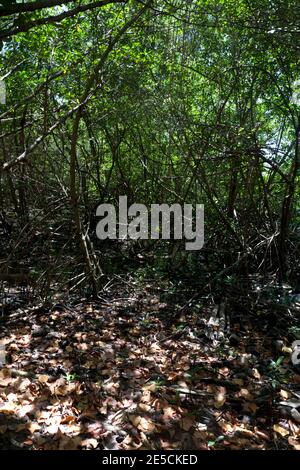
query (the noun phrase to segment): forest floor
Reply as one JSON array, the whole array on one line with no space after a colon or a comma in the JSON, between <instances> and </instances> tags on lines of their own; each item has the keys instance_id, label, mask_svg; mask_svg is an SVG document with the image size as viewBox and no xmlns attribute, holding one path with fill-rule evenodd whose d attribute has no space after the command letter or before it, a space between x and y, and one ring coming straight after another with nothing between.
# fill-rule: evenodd
<instances>
[{"instance_id":1,"label":"forest floor","mask_svg":"<svg viewBox=\"0 0 300 470\"><path fill-rule=\"evenodd\" d=\"M0 325L2 364L0 368L0 448L5 449L230 449L300 449L300 369L291 362L291 343L300 331L299 304L290 307L248 294L244 297L224 298L216 303L211 296L200 298L180 309L172 294L166 295L170 286L155 281L136 283L124 280L110 288L101 301L60 299L58 303L45 307L21 306L6 313Z\"/></svg>"}]
</instances>

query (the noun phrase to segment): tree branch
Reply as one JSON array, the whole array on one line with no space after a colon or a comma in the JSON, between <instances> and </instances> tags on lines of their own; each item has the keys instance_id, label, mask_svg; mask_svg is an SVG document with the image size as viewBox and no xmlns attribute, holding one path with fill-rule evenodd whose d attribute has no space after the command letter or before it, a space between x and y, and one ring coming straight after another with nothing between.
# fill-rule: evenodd
<instances>
[{"instance_id":1,"label":"tree branch","mask_svg":"<svg viewBox=\"0 0 300 470\"><path fill-rule=\"evenodd\" d=\"M88 11L93 9L102 7L109 4L116 3L127 3L127 0L102 0L98 1L84 5L79 6L71 10L65 11L57 15L42 18L35 20L29 21L14 28L8 29L0 32L0 39L12 36L19 33L26 32L35 27L47 24L55 23L60 22L66 18L72 17L82 12Z\"/></svg>"},{"instance_id":2,"label":"tree branch","mask_svg":"<svg viewBox=\"0 0 300 470\"><path fill-rule=\"evenodd\" d=\"M7 16L17 13L31 12L43 9L70 3L74 2L74 0L45 0L41 1L32 2L24 3L20 3L2 7L0 7L0 17Z\"/></svg>"},{"instance_id":3,"label":"tree branch","mask_svg":"<svg viewBox=\"0 0 300 470\"><path fill-rule=\"evenodd\" d=\"M102 82L102 77L97 82L98 75L101 69L104 65L108 56L123 35L130 27L133 23L137 21L142 14L152 2L151 0L135 14L119 31L109 44L94 69L87 82L85 91L82 96L79 104L78 104L67 112L62 118L57 121L45 132L36 139L23 153L7 162L3 163L2 168L0 165L0 171L7 171L19 164L25 162L29 154L54 131L57 127L61 125L70 117L75 113L78 119L81 115L81 112L85 105L98 89Z\"/></svg>"}]
</instances>

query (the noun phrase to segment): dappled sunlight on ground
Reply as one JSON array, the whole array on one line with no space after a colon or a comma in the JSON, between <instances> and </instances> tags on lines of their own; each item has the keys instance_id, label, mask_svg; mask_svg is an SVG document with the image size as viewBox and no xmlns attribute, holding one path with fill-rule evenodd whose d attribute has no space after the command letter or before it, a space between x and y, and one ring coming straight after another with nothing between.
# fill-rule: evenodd
<instances>
[{"instance_id":1,"label":"dappled sunlight on ground","mask_svg":"<svg viewBox=\"0 0 300 470\"><path fill-rule=\"evenodd\" d=\"M76 305L57 305L48 310L19 311L8 317L1 329L1 338L6 350L7 361L0 371L0 434L3 448L56 449L98 448L115 449L257 449L298 447L299 423L290 416L281 416L277 404L295 397L295 390L300 387L300 375L290 367L290 357L284 355L278 365L268 337L263 334L263 312L260 316L261 330L250 316L244 325L233 314L230 333L222 331L222 321L216 313L216 306L208 302L200 307L192 307L172 324L171 318L176 306L160 301L159 291L145 291L101 304L84 301Z\"/></svg>"}]
</instances>

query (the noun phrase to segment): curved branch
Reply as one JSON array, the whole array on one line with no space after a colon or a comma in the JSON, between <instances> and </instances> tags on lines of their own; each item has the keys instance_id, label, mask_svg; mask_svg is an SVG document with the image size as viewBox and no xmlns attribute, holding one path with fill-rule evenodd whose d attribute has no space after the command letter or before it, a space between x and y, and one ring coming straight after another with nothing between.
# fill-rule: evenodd
<instances>
[{"instance_id":1,"label":"curved branch","mask_svg":"<svg viewBox=\"0 0 300 470\"><path fill-rule=\"evenodd\" d=\"M0 17L7 16L17 13L21 13L37 11L45 8L49 8L66 4L71 3L75 0L44 0L40 1L30 2L24 4L19 3L2 7L0 7Z\"/></svg>"},{"instance_id":2,"label":"curved branch","mask_svg":"<svg viewBox=\"0 0 300 470\"><path fill-rule=\"evenodd\" d=\"M79 194L77 188L77 150L79 134L79 127L83 111L85 106L92 94L92 90L102 85L102 75L101 73L106 61L116 45L124 34L140 17L147 8L149 3L142 8L131 18L125 24L111 41L103 54L100 58L93 71L86 83L85 90L81 98L81 104L77 109L74 118L72 129L71 144L69 173L70 183L70 201L73 212L77 236L80 243L81 251L86 263L87 271L96 294L98 292L99 276L103 274L100 266L90 242L88 235L84 233L81 217L80 208L78 203L79 199Z\"/></svg>"},{"instance_id":3,"label":"curved branch","mask_svg":"<svg viewBox=\"0 0 300 470\"><path fill-rule=\"evenodd\" d=\"M99 60L92 73L87 81L85 90L79 104L78 104L67 112L62 118L58 120L32 143L30 147L26 148L22 154L4 163L0 167L0 171L7 171L17 165L26 161L29 154L55 130L59 126L75 113L75 122L79 118L78 124L79 123L82 111L85 105L98 89L102 82L102 78L97 80L100 71L104 65L108 56L126 31L128 30L133 23L137 21L142 14L152 2L152 0L137 12L120 30L108 45L105 51Z\"/></svg>"},{"instance_id":4,"label":"curved branch","mask_svg":"<svg viewBox=\"0 0 300 470\"><path fill-rule=\"evenodd\" d=\"M20 33L26 32L35 27L47 24L51 24L60 22L65 19L72 17L82 12L88 11L93 9L102 7L109 4L120 3L127 3L127 0L102 0L98 1L84 5L79 6L71 10L65 11L57 15L38 19L36 20L29 21L14 28L5 30L0 32L0 39L6 38ZM1 15L1 9L0 11L0 17Z\"/></svg>"}]
</instances>

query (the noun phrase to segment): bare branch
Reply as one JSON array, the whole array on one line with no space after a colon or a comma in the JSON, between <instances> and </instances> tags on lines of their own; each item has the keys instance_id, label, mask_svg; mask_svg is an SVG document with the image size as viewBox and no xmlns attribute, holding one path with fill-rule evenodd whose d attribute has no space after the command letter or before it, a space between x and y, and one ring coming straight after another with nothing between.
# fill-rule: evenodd
<instances>
[{"instance_id":1,"label":"bare branch","mask_svg":"<svg viewBox=\"0 0 300 470\"><path fill-rule=\"evenodd\" d=\"M28 21L27 23L21 24L16 27L2 31L0 33L0 39L8 37L24 32L26 32L35 27L41 25L61 22L63 20L74 16L82 12L88 11L93 9L102 7L109 4L122 3L126 4L127 0L102 0L98 1L84 5L79 6L71 10L65 11L57 15L41 18L36 20Z\"/></svg>"},{"instance_id":2,"label":"bare branch","mask_svg":"<svg viewBox=\"0 0 300 470\"><path fill-rule=\"evenodd\" d=\"M2 7L0 7L0 17L7 16L17 13L33 12L39 10L46 8L50 8L55 6L59 6L65 4L71 3L75 0L45 0L41 1L32 2L24 3L20 3Z\"/></svg>"}]
</instances>

